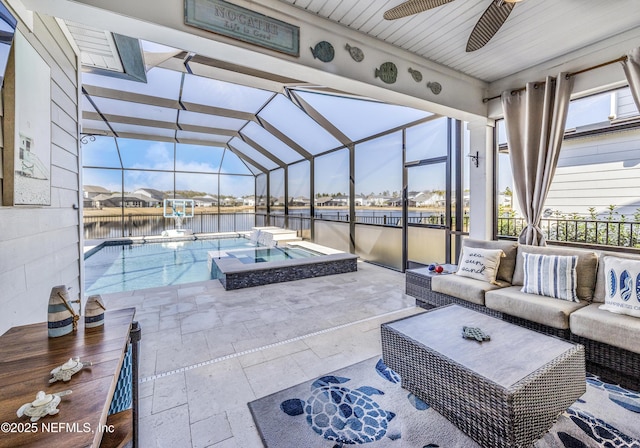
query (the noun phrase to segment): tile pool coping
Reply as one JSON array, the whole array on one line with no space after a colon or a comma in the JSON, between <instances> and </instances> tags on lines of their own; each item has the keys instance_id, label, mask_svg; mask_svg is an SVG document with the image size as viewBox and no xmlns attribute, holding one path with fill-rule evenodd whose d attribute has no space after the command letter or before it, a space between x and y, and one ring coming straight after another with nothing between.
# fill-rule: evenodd
<instances>
[{"instance_id":1,"label":"tile pool coping","mask_svg":"<svg viewBox=\"0 0 640 448\"><path fill-rule=\"evenodd\" d=\"M115 238L107 240L85 240L84 245L84 260L106 246L154 243L175 242L218 239L229 238L249 237L250 232L225 232L223 233L197 234L192 234L188 236L178 237L147 236L141 237L129 237Z\"/></svg>"}]
</instances>

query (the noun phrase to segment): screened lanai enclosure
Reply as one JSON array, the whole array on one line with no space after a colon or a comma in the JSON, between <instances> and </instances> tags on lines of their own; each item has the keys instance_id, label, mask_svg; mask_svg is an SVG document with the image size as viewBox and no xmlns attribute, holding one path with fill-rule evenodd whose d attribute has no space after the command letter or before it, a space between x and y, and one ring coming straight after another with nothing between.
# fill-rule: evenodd
<instances>
[{"instance_id":1,"label":"screened lanai enclosure","mask_svg":"<svg viewBox=\"0 0 640 448\"><path fill-rule=\"evenodd\" d=\"M82 144L85 240L158 235L175 226L172 220L163 216L163 199L192 199L194 204L194 216L183 224L197 233L248 231L254 226L277 226L296 230L300 236L340 250L358 254L362 259L401 270L414 263L445 262L455 258L456 241L468 228L468 190L462 168L467 149L465 123L421 110L384 103L262 73L238 74L237 79L223 79L214 60L147 42L140 42L146 72L139 80L120 74L111 77L106 70L88 70L82 74L83 92Z\"/></svg>"}]
</instances>

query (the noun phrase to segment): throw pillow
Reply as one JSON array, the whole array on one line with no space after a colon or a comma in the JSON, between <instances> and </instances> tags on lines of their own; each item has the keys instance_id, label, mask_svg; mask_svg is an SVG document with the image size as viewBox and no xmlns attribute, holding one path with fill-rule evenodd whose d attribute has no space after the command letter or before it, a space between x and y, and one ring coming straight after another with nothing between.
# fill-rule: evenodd
<instances>
[{"instance_id":1,"label":"throw pillow","mask_svg":"<svg viewBox=\"0 0 640 448\"><path fill-rule=\"evenodd\" d=\"M521 292L540 295L575 302L579 302L576 293L577 280L576 269L578 258L577 256L568 256L546 255L529 253L523 252L524 262L524 280Z\"/></svg>"},{"instance_id":2,"label":"throw pillow","mask_svg":"<svg viewBox=\"0 0 640 448\"><path fill-rule=\"evenodd\" d=\"M598 308L620 314L626 314L631 316L640 317L640 261L632 260L609 256L605 256L603 259L606 284L605 303Z\"/></svg>"},{"instance_id":3,"label":"throw pillow","mask_svg":"<svg viewBox=\"0 0 640 448\"><path fill-rule=\"evenodd\" d=\"M496 283L496 277L501 257L505 256L501 249L487 249L468 247L463 247L458 269L456 273L458 275L492 283Z\"/></svg>"}]
</instances>

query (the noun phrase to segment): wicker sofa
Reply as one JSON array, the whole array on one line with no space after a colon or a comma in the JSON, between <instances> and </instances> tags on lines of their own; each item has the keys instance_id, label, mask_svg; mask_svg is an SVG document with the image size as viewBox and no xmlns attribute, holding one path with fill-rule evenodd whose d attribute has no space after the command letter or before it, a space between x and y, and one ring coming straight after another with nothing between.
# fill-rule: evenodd
<instances>
[{"instance_id":1,"label":"wicker sofa","mask_svg":"<svg viewBox=\"0 0 640 448\"><path fill-rule=\"evenodd\" d=\"M606 281L603 264L598 261L607 255L640 261L640 256L614 252L598 252L582 249L553 246L540 247L520 245L510 241L486 241L466 239L464 246L487 249L501 249L505 255L500 262L495 284L457 275L436 275L420 270L407 271L406 280L407 294L415 296L417 305L428 308L455 303L525 327L583 344L586 350L587 370L604 378L635 390L640 390L640 331L640 318L609 312L598 307L604 302ZM521 292L524 279L524 252L551 255L578 255L576 270L578 303Z\"/></svg>"}]
</instances>

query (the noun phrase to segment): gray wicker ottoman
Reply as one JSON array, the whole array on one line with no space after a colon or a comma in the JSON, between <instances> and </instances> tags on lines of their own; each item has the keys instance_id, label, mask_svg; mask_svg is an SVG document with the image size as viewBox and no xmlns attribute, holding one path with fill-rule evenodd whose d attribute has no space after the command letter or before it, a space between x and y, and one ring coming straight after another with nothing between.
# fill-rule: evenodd
<instances>
[{"instance_id":1,"label":"gray wicker ottoman","mask_svg":"<svg viewBox=\"0 0 640 448\"><path fill-rule=\"evenodd\" d=\"M382 348L384 362L401 375L403 387L425 401L481 445L487 447L529 447L547 432L559 415L586 391L584 346L532 331L456 305L450 305L382 325ZM492 340L483 342L461 338L462 326L480 327Z\"/></svg>"}]
</instances>

